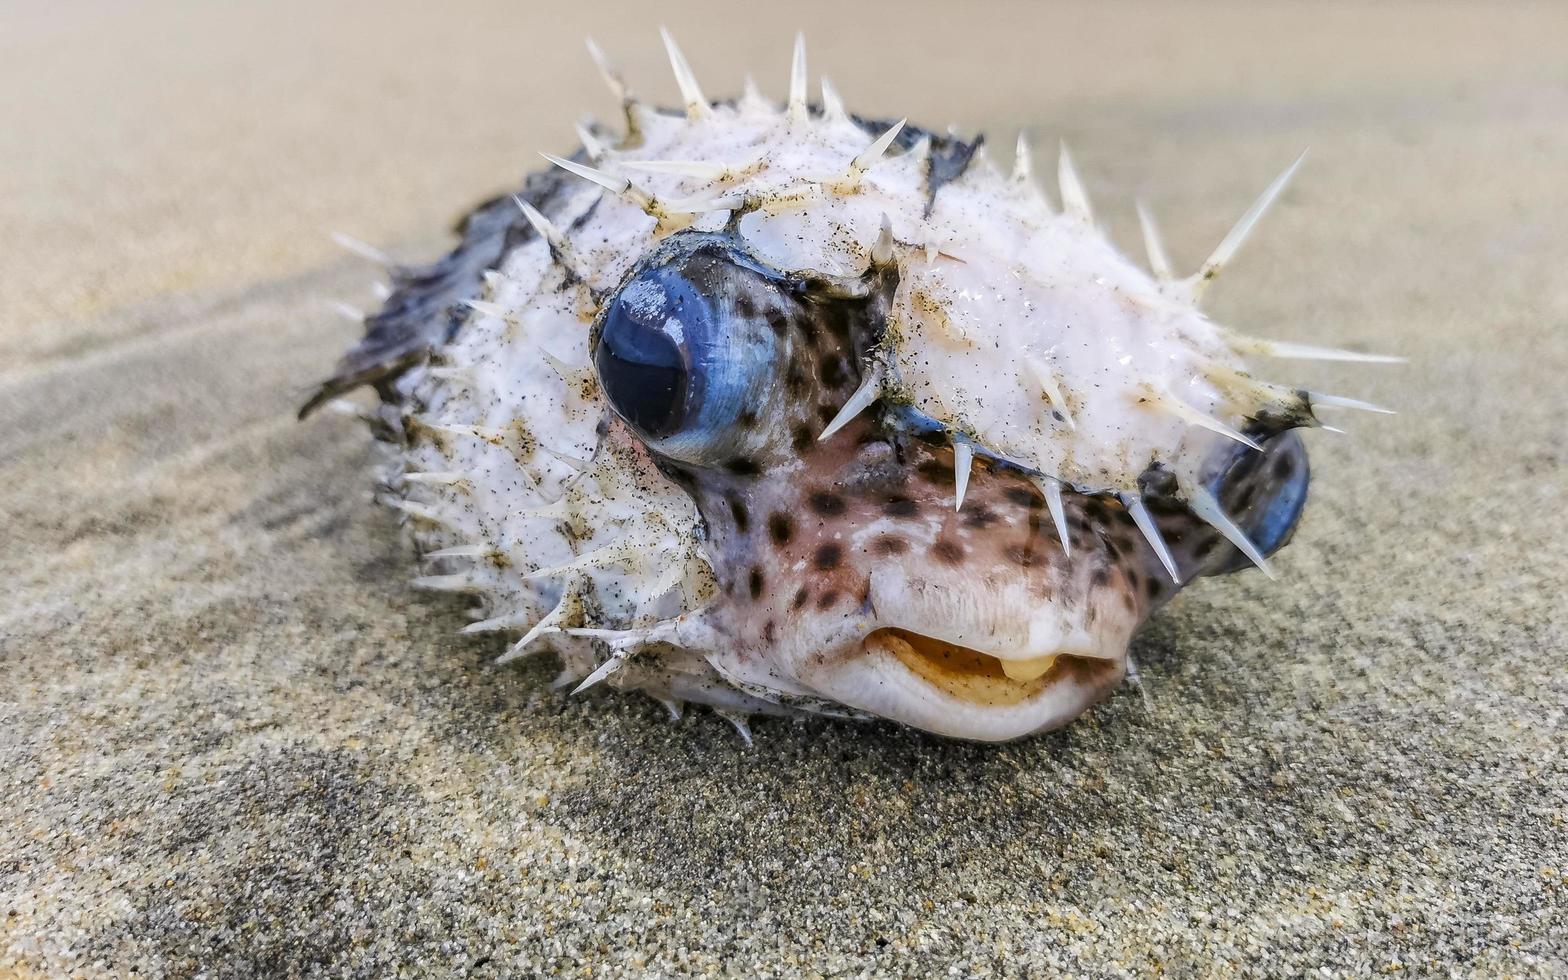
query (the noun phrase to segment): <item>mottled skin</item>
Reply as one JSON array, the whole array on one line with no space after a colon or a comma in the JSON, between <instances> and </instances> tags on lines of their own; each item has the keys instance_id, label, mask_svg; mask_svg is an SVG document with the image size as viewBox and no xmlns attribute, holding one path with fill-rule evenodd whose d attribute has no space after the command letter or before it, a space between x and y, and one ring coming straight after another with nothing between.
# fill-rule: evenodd
<instances>
[{"instance_id":1,"label":"mottled skin","mask_svg":"<svg viewBox=\"0 0 1568 980\"><path fill-rule=\"evenodd\" d=\"M927 245L892 240L855 275L780 268L751 251L738 220L689 228L660 218L653 247L615 283L589 283L565 238L581 225L620 229L578 186L534 175L520 196L565 228L542 254L539 230L503 202L486 203L461 225L464 243L430 270L393 270L395 290L358 345L305 408L367 382L384 398L373 427L400 455L387 483L439 575L421 582L483 596L483 627L527 633L509 655L553 643L566 663L562 679L644 690L666 702L701 701L728 713L808 711L886 717L944 734L996 741L1063 724L1114 689L1126 671L1126 645L1143 620L1193 577L1243 567L1238 550L1183 505L1174 476L1155 461L1143 470L1136 495L1157 522L1175 560L1175 582L1127 513L1126 489L1087 491L1061 483L1066 543L1048 511L1039 472L992 454L983 441L923 414L894 387L827 438L819 438L893 343L889 327L902 272L911 262L964 263ZM1202 460L1202 479L1234 521L1266 554L1286 542L1301 511L1307 476L1304 448L1291 429L1312 419L1264 408L1244 424L1261 453L1228 443ZM941 188L964 177L978 146L904 127L891 151L924 156L925 214ZM690 412L667 426L663 367L623 361L617 343L643 343L673 323ZM475 371L529 357L583 328L589 366L551 360L552 371L475 388ZM962 508L955 508L957 448L975 453ZM613 507L580 500L585 486L622 500ZM690 496L691 532L667 494ZM663 557L671 533L677 550L702 557ZM484 297L482 318L465 304ZM854 120L869 135L882 126Z\"/></svg>"},{"instance_id":2,"label":"mottled skin","mask_svg":"<svg viewBox=\"0 0 1568 980\"><path fill-rule=\"evenodd\" d=\"M901 697L882 700L862 688L841 692L840 672L853 672L868 659L893 656L945 697L1001 712L1052 687L1070 714L1113 689L1126 671L1121 652L1139 624L1178 590L1115 495L1066 494L1071 556L1063 549L1041 492L1020 468L983 454L976 458L963 508L955 510L951 438L901 409L880 405L823 441L816 438L861 381L861 364L882 338L882 302L895 270L872 268L857 283L804 278L722 260L730 245L721 236L677 235L647 265L676 272L722 300L724 347L746 348L748 338L777 338L776 386L786 394L782 410L764 416L744 411L735 424L753 435L751 451L661 462L697 502L720 595L700 616L725 641L711 661L741 689L814 701L831 692L857 708L947 734L944 701L922 705ZM1248 453L1228 470L1220 491L1231 512L1250 525L1258 502L1303 475L1305 462L1298 438L1285 433L1263 455ZM1176 505L1155 509L1185 580L1220 568L1239 556L1221 536ZM1006 656L1030 641L1018 627L1048 608L1073 627L1047 644L1062 655L1046 674L1025 681L1008 677L991 653ZM883 627L951 642L886 647L864 641Z\"/></svg>"}]
</instances>

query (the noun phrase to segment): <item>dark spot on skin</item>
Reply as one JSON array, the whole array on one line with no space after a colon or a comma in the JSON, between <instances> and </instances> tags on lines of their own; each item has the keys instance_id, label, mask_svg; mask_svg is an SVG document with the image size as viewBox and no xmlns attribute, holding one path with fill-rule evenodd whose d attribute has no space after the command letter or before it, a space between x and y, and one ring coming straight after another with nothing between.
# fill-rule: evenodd
<instances>
[{"instance_id":1,"label":"dark spot on skin","mask_svg":"<svg viewBox=\"0 0 1568 980\"><path fill-rule=\"evenodd\" d=\"M740 316L749 318L755 315L756 311L755 304L750 296L743 293L735 297L735 310Z\"/></svg>"},{"instance_id":2,"label":"dark spot on skin","mask_svg":"<svg viewBox=\"0 0 1568 980\"><path fill-rule=\"evenodd\" d=\"M788 318L779 310L770 308L766 313L766 319L769 326L775 335L780 337L784 336L788 326Z\"/></svg>"},{"instance_id":3,"label":"dark spot on skin","mask_svg":"<svg viewBox=\"0 0 1568 980\"><path fill-rule=\"evenodd\" d=\"M846 507L844 499L839 495L826 491L814 491L808 497L808 505L814 513L824 517L836 517L845 513Z\"/></svg>"},{"instance_id":4,"label":"dark spot on skin","mask_svg":"<svg viewBox=\"0 0 1568 980\"><path fill-rule=\"evenodd\" d=\"M1293 471L1293 462L1289 455L1282 455L1275 460L1272 469L1273 475L1276 480L1283 482L1288 481Z\"/></svg>"},{"instance_id":5,"label":"dark spot on skin","mask_svg":"<svg viewBox=\"0 0 1568 980\"><path fill-rule=\"evenodd\" d=\"M736 458L726 462L725 467L730 473L741 476L755 476L760 475L761 469L755 461L743 458Z\"/></svg>"},{"instance_id":6,"label":"dark spot on skin","mask_svg":"<svg viewBox=\"0 0 1568 980\"><path fill-rule=\"evenodd\" d=\"M836 603L839 597L839 593L834 590L827 590L819 598L817 602L817 609L824 610Z\"/></svg>"},{"instance_id":7,"label":"dark spot on skin","mask_svg":"<svg viewBox=\"0 0 1568 980\"><path fill-rule=\"evenodd\" d=\"M1039 495L1028 489L1021 487L1010 487L1004 492L1007 499L1014 504L1021 507L1032 508L1040 506L1043 502L1043 498Z\"/></svg>"},{"instance_id":8,"label":"dark spot on skin","mask_svg":"<svg viewBox=\"0 0 1568 980\"><path fill-rule=\"evenodd\" d=\"M829 404L823 404L818 406L817 412L819 420L824 428L831 423L838 413L839 409Z\"/></svg>"},{"instance_id":9,"label":"dark spot on skin","mask_svg":"<svg viewBox=\"0 0 1568 980\"><path fill-rule=\"evenodd\" d=\"M953 486L955 479L954 473L951 466L934 460L920 464L917 468L919 475L927 482L941 486Z\"/></svg>"},{"instance_id":10,"label":"dark spot on skin","mask_svg":"<svg viewBox=\"0 0 1568 980\"><path fill-rule=\"evenodd\" d=\"M1094 587L1103 587L1109 583L1111 576L1109 569L1103 565L1094 570L1091 577L1091 582Z\"/></svg>"},{"instance_id":11,"label":"dark spot on skin","mask_svg":"<svg viewBox=\"0 0 1568 980\"><path fill-rule=\"evenodd\" d=\"M1023 545L1011 545L1004 549L1004 555L1007 559L1020 566L1025 568L1033 566L1036 562L1037 552L1031 547Z\"/></svg>"},{"instance_id":12,"label":"dark spot on skin","mask_svg":"<svg viewBox=\"0 0 1568 980\"><path fill-rule=\"evenodd\" d=\"M813 562L816 569L823 571L829 571L838 567L842 560L843 555L841 546L835 543L829 543L819 546L814 555Z\"/></svg>"},{"instance_id":13,"label":"dark spot on skin","mask_svg":"<svg viewBox=\"0 0 1568 980\"><path fill-rule=\"evenodd\" d=\"M846 343L850 340L852 332L851 315L849 310L838 305L830 305L823 308L822 321L828 331L841 341Z\"/></svg>"},{"instance_id":14,"label":"dark spot on skin","mask_svg":"<svg viewBox=\"0 0 1568 980\"><path fill-rule=\"evenodd\" d=\"M761 569L757 566L753 566L750 571L748 582L750 594L753 599L759 598L763 589L764 583L764 577Z\"/></svg>"},{"instance_id":15,"label":"dark spot on skin","mask_svg":"<svg viewBox=\"0 0 1568 980\"><path fill-rule=\"evenodd\" d=\"M740 427L744 429L751 429L755 427L757 421L757 417L755 413L749 409L745 409L740 412L737 418L737 422Z\"/></svg>"},{"instance_id":16,"label":"dark spot on skin","mask_svg":"<svg viewBox=\"0 0 1568 980\"><path fill-rule=\"evenodd\" d=\"M807 379L799 364L795 362L791 362L785 372L784 384L788 393L797 398L804 396L807 386Z\"/></svg>"},{"instance_id":17,"label":"dark spot on skin","mask_svg":"<svg viewBox=\"0 0 1568 980\"><path fill-rule=\"evenodd\" d=\"M1161 588L1161 582L1152 575L1143 582L1143 590L1146 596L1151 600L1157 596Z\"/></svg>"},{"instance_id":18,"label":"dark spot on skin","mask_svg":"<svg viewBox=\"0 0 1568 980\"><path fill-rule=\"evenodd\" d=\"M961 563L965 553L962 545L949 539L940 539L931 546L931 554L938 560L949 565L956 565Z\"/></svg>"},{"instance_id":19,"label":"dark spot on skin","mask_svg":"<svg viewBox=\"0 0 1568 980\"><path fill-rule=\"evenodd\" d=\"M803 425L797 425L792 429L791 440L792 448L798 453L804 453L816 440L812 432Z\"/></svg>"},{"instance_id":20,"label":"dark spot on skin","mask_svg":"<svg viewBox=\"0 0 1568 980\"><path fill-rule=\"evenodd\" d=\"M768 517L768 529L771 539L778 545L785 545L792 539L794 532L793 520L786 514L779 512L775 512Z\"/></svg>"},{"instance_id":21,"label":"dark spot on skin","mask_svg":"<svg viewBox=\"0 0 1568 980\"><path fill-rule=\"evenodd\" d=\"M792 601L791 606L792 610L798 610L804 606L808 598L808 591L803 587L797 591Z\"/></svg>"},{"instance_id":22,"label":"dark spot on skin","mask_svg":"<svg viewBox=\"0 0 1568 980\"><path fill-rule=\"evenodd\" d=\"M869 603L871 595L871 584L868 578L863 584L860 591L858 601L863 607Z\"/></svg>"},{"instance_id":23,"label":"dark spot on skin","mask_svg":"<svg viewBox=\"0 0 1568 980\"><path fill-rule=\"evenodd\" d=\"M903 538L892 535L880 535L874 541L872 547L875 552L882 555L892 555L906 553L909 549L909 542Z\"/></svg>"},{"instance_id":24,"label":"dark spot on skin","mask_svg":"<svg viewBox=\"0 0 1568 980\"><path fill-rule=\"evenodd\" d=\"M963 519L965 526L974 529L986 529L1000 520L999 516L993 511L982 505L977 505L966 510Z\"/></svg>"},{"instance_id":25,"label":"dark spot on skin","mask_svg":"<svg viewBox=\"0 0 1568 980\"><path fill-rule=\"evenodd\" d=\"M912 499L899 495L889 496L883 507L883 511L887 516L906 518L916 516L919 512L919 505Z\"/></svg>"},{"instance_id":26,"label":"dark spot on skin","mask_svg":"<svg viewBox=\"0 0 1568 980\"><path fill-rule=\"evenodd\" d=\"M729 505L737 530L741 533L745 533L749 527L749 513L745 505L740 499L732 497L729 501Z\"/></svg>"},{"instance_id":27,"label":"dark spot on skin","mask_svg":"<svg viewBox=\"0 0 1568 980\"><path fill-rule=\"evenodd\" d=\"M776 625L774 620L770 619L765 624L763 630L763 637L765 641L771 643L775 641L776 637Z\"/></svg>"},{"instance_id":28,"label":"dark spot on skin","mask_svg":"<svg viewBox=\"0 0 1568 980\"><path fill-rule=\"evenodd\" d=\"M836 388L842 385L848 380L849 372L847 361L841 356L825 358L819 368L819 378L824 386L831 388Z\"/></svg>"}]
</instances>

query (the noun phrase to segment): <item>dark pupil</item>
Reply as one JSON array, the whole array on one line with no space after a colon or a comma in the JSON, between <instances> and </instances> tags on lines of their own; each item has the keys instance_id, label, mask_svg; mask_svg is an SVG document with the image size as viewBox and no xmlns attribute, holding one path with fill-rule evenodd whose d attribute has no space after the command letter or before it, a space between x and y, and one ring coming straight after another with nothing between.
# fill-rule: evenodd
<instances>
[{"instance_id":1,"label":"dark pupil","mask_svg":"<svg viewBox=\"0 0 1568 980\"><path fill-rule=\"evenodd\" d=\"M622 303L617 302L606 319L595 355L598 376L608 396L621 415L645 434L654 437L665 435L680 424L679 409L685 393L687 374L680 351L672 340L658 327L640 322L627 311Z\"/></svg>"}]
</instances>

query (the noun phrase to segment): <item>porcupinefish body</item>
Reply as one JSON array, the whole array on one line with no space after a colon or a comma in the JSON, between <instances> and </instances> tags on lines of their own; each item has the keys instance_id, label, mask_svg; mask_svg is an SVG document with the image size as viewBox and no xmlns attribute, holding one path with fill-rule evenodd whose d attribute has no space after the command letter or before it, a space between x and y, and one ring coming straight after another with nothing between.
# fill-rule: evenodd
<instances>
[{"instance_id":1,"label":"porcupinefish body","mask_svg":"<svg viewBox=\"0 0 1568 980\"><path fill-rule=\"evenodd\" d=\"M550 649L563 660L562 685L640 689L669 705L706 703L745 730L745 715L805 712L886 718L955 737L998 741L1066 724L1121 682L1133 632L1186 581L1266 562L1292 535L1305 501L1309 465L1297 429L1317 425L1313 405L1373 406L1260 381L1246 373L1243 354L1378 360L1368 355L1245 338L1208 320L1196 302L1295 168L1274 182L1195 276L1176 279L1145 215L1151 275L1126 261L1098 231L1065 149L1059 161L1060 209L1036 186L1023 140L1012 174L998 172L979 143L847 114L829 84L808 104L803 46L797 44L788 100L780 107L750 89L737 101L710 102L666 34L685 108L647 107L605 69L626 113L624 133L580 126L581 149L465 219L458 248L428 269L394 268L387 302L304 411L368 382L383 399L370 421L392 453L383 498L405 513L429 571L415 585L473 595L479 630L516 636L503 660Z\"/></svg>"}]
</instances>

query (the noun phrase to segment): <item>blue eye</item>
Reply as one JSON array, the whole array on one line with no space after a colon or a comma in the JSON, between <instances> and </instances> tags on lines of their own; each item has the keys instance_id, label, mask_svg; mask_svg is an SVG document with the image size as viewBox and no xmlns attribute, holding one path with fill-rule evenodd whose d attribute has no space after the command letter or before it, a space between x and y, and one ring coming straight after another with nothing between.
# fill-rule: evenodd
<instances>
[{"instance_id":1,"label":"blue eye","mask_svg":"<svg viewBox=\"0 0 1568 980\"><path fill-rule=\"evenodd\" d=\"M617 412L645 438L656 439L672 435L680 429L691 392L691 369L688 351L682 349L686 334L684 318L702 314L692 297L681 295L672 302L663 277L635 278L615 299L603 324L594 358L601 384Z\"/></svg>"},{"instance_id":2,"label":"blue eye","mask_svg":"<svg viewBox=\"0 0 1568 980\"><path fill-rule=\"evenodd\" d=\"M1298 433L1291 429L1263 441L1264 452L1260 454L1238 447L1229 466L1225 467L1208 486L1224 503L1232 518L1264 555L1272 555L1287 543L1300 520L1305 504L1310 478L1310 469L1304 445ZM1218 574L1250 567L1249 563L1239 551L1214 571Z\"/></svg>"},{"instance_id":3,"label":"blue eye","mask_svg":"<svg viewBox=\"0 0 1568 980\"><path fill-rule=\"evenodd\" d=\"M796 307L777 279L736 250L734 243L718 235L685 232L672 236L630 275L604 309L595 332L593 358L600 383L613 410L651 447L667 457L706 466L757 453L767 439L766 428L736 424L741 419L782 417L784 345L768 318Z\"/></svg>"}]
</instances>

